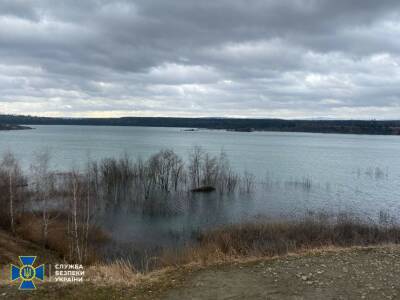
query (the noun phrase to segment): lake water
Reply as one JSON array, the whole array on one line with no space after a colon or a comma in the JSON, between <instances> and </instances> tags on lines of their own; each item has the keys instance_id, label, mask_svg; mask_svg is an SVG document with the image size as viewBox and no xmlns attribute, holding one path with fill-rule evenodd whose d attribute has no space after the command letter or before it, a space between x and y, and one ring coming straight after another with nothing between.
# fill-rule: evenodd
<instances>
[{"instance_id":1,"label":"lake water","mask_svg":"<svg viewBox=\"0 0 400 300\"><path fill-rule=\"evenodd\" d=\"M185 131L180 128L63 126L34 126L35 130L0 132L0 153L10 149L22 162L24 168L28 170L34 153L47 148L51 150L54 169L61 170L82 166L88 159L99 159L107 157L118 157L126 153L133 158L138 156L145 158L161 149L170 148L186 159L193 146L200 146L210 153L219 154L222 149L227 153L233 168L240 172L247 170L257 177L257 191L251 196L236 196L217 200L204 197L188 204L184 213L174 216L159 218L126 215L111 219L108 223L111 231L117 231L121 240L142 240L150 236L153 241L165 239L171 241L171 236L178 236L180 232L207 226L248 220L260 216L275 218L288 217L304 214L307 210L322 211L335 214L346 211L368 218L377 218L379 211L387 212L396 217L400 213L400 136L383 136L258 132L245 133L214 130ZM311 183L307 188L301 183L305 180Z\"/></svg>"}]
</instances>

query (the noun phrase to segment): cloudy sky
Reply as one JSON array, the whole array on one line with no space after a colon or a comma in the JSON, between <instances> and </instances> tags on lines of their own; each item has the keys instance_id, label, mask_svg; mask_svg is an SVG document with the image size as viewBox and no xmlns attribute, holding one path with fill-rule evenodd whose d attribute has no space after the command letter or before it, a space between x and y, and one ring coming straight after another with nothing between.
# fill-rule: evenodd
<instances>
[{"instance_id":1,"label":"cloudy sky","mask_svg":"<svg viewBox=\"0 0 400 300\"><path fill-rule=\"evenodd\" d=\"M379 119L400 118L400 0L395 0L192 0L139 0L135 1L85 0L56 1L52 0L0 0L0 113L28 114L54 116L179 116L314 118Z\"/></svg>"}]
</instances>

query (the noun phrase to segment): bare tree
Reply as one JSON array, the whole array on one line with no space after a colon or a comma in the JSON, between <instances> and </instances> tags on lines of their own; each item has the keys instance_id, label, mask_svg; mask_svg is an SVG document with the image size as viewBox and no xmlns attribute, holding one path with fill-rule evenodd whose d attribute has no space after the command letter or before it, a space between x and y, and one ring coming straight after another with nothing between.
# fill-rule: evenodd
<instances>
[{"instance_id":1,"label":"bare tree","mask_svg":"<svg viewBox=\"0 0 400 300\"><path fill-rule=\"evenodd\" d=\"M239 180L238 175L234 172L232 170L230 166L230 163L226 153L223 151L221 151L218 162L218 189L220 193L221 194L234 192L237 186Z\"/></svg>"},{"instance_id":2,"label":"bare tree","mask_svg":"<svg viewBox=\"0 0 400 300\"><path fill-rule=\"evenodd\" d=\"M94 179L94 169L88 167L84 173L80 173L76 170L71 171L68 177L67 188L69 192L68 196L67 221L67 234L69 247L70 259L80 263L84 263L88 260L90 231L92 227L94 218L96 211L94 210L95 196L94 192L96 187Z\"/></svg>"},{"instance_id":3,"label":"bare tree","mask_svg":"<svg viewBox=\"0 0 400 300\"><path fill-rule=\"evenodd\" d=\"M54 196L55 184L55 177L54 173L50 171L50 164L51 154L47 149L35 154L35 159L31 166L31 171L33 175L33 189L35 197L34 196L35 203L37 207L32 208L41 214L42 226L42 236L43 242L46 246L48 239L49 225L53 219L57 218L58 215L51 214L55 199L50 199Z\"/></svg>"},{"instance_id":4,"label":"bare tree","mask_svg":"<svg viewBox=\"0 0 400 300\"><path fill-rule=\"evenodd\" d=\"M249 193L253 192L255 185L255 176L251 173L247 171L246 170L240 180L240 192L249 194Z\"/></svg>"},{"instance_id":5,"label":"bare tree","mask_svg":"<svg viewBox=\"0 0 400 300\"><path fill-rule=\"evenodd\" d=\"M219 167L217 162L217 158L212 156L208 153L207 152L204 156L202 167L202 184L205 186L215 186L217 182L218 178Z\"/></svg>"},{"instance_id":6,"label":"bare tree","mask_svg":"<svg viewBox=\"0 0 400 300\"><path fill-rule=\"evenodd\" d=\"M156 184L155 171L153 167L149 162L150 161L144 162L141 160L139 160L136 165L137 181L137 185L140 186L143 192L143 196L144 200L148 200L151 194L154 190Z\"/></svg>"},{"instance_id":7,"label":"bare tree","mask_svg":"<svg viewBox=\"0 0 400 300\"><path fill-rule=\"evenodd\" d=\"M189 155L189 175L191 179L192 183L192 188L195 189L200 187L201 185L201 170L204 156L204 152L201 147L197 146L195 146L191 153Z\"/></svg>"},{"instance_id":8,"label":"bare tree","mask_svg":"<svg viewBox=\"0 0 400 300\"><path fill-rule=\"evenodd\" d=\"M156 154L151 157L148 162L148 166L154 174L156 182L161 191L168 193L173 189L176 191L178 189L178 185L180 178L182 174L182 170L184 166L182 161L172 150L166 149L168 150L162 150Z\"/></svg>"},{"instance_id":9,"label":"bare tree","mask_svg":"<svg viewBox=\"0 0 400 300\"><path fill-rule=\"evenodd\" d=\"M172 168L171 173L174 191L176 192L178 190L178 186L181 180L183 179L184 175L184 164L181 158L180 158L174 153L172 160Z\"/></svg>"},{"instance_id":10,"label":"bare tree","mask_svg":"<svg viewBox=\"0 0 400 300\"><path fill-rule=\"evenodd\" d=\"M6 152L3 157L1 163L0 167L3 173L3 187L7 186L6 190L8 195L8 212L9 222L10 228L12 233L15 233L15 223L17 207L19 203L18 188L23 187L24 183L23 184L24 179L23 178L21 169L17 160L14 155L10 152Z\"/></svg>"},{"instance_id":11,"label":"bare tree","mask_svg":"<svg viewBox=\"0 0 400 300\"><path fill-rule=\"evenodd\" d=\"M79 224L78 217L78 204L80 196L80 182L79 175L76 171L70 172L69 181L71 195L69 203L68 216L68 235L70 239L70 253L71 259L77 259L78 262L82 262L82 255L79 230L78 222Z\"/></svg>"},{"instance_id":12,"label":"bare tree","mask_svg":"<svg viewBox=\"0 0 400 300\"><path fill-rule=\"evenodd\" d=\"M103 160L100 164L100 178L103 189L106 205L105 203L106 208L114 207L115 208L121 207L122 204L129 198L131 189L135 178L134 168L129 158L125 155L124 157L118 160L116 159L107 159Z\"/></svg>"}]
</instances>

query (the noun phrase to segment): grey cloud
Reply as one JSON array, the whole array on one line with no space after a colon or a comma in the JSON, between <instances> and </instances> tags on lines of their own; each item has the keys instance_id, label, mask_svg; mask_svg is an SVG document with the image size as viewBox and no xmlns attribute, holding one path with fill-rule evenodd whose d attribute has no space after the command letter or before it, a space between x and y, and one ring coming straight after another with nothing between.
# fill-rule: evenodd
<instances>
[{"instance_id":1,"label":"grey cloud","mask_svg":"<svg viewBox=\"0 0 400 300\"><path fill-rule=\"evenodd\" d=\"M39 17L33 6L26 5L26 1L22 0L4 0L0 2L0 15L3 16L22 18L27 19L32 21L36 21L40 18Z\"/></svg>"},{"instance_id":2,"label":"grey cloud","mask_svg":"<svg viewBox=\"0 0 400 300\"><path fill-rule=\"evenodd\" d=\"M209 1L181 0L161 1L151 0L123 1L87 0L54 1L50 0L10 1L0 1L0 111L8 113L59 115L150 115L292 117L353 117L357 108L363 118L394 118L398 112L400 73L400 1L348 0L274 0L234 1L223 0Z\"/></svg>"}]
</instances>

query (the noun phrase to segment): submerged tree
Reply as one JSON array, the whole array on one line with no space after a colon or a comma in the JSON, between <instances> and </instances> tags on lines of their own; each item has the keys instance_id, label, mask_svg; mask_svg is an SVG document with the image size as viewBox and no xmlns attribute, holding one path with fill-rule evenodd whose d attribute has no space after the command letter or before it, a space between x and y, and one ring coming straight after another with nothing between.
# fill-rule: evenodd
<instances>
[{"instance_id":1,"label":"submerged tree","mask_svg":"<svg viewBox=\"0 0 400 300\"><path fill-rule=\"evenodd\" d=\"M201 184L202 164L203 164L204 154L205 154L202 148L196 145L189 155L189 174L191 181L192 185L192 189L200 188Z\"/></svg>"},{"instance_id":2,"label":"submerged tree","mask_svg":"<svg viewBox=\"0 0 400 300\"><path fill-rule=\"evenodd\" d=\"M184 165L182 161L178 156L178 155L171 150L167 149L168 150L162 150L156 154L151 157L148 162L148 167L151 169L150 172L154 177L154 180L160 190L168 193L172 190L177 191L178 187L183 171Z\"/></svg>"}]
</instances>

